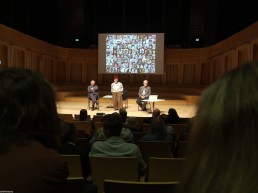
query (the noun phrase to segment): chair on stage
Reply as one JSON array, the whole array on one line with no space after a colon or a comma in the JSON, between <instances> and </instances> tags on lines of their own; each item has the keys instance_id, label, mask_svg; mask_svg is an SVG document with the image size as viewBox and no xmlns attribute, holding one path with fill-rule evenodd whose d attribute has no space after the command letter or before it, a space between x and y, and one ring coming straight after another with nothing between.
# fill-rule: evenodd
<instances>
[{"instance_id":1,"label":"chair on stage","mask_svg":"<svg viewBox=\"0 0 258 193\"><path fill-rule=\"evenodd\" d=\"M123 91L122 95L123 107L128 108L128 95L127 90L123 90Z\"/></svg>"},{"instance_id":2,"label":"chair on stage","mask_svg":"<svg viewBox=\"0 0 258 193\"><path fill-rule=\"evenodd\" d=\"M90 97L90 96L88 92L88 109L90 109L92 105L91 106L92 100ZM96 104L95 108L98 109L99 109L99 97L100 99L99 95L100 94L98 94L96 102Z\"/></svg>"}]
</instances>

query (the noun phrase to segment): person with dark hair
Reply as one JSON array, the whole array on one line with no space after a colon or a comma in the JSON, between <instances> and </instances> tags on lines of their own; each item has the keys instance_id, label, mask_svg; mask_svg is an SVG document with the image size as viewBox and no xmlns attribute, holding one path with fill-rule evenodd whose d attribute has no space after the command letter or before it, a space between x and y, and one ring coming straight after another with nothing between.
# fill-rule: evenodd
<instances>
[{"instance_id":1,"label":"person with dark hair","mask_svg":"<svg viewBox=\"0 0 258 193\"><path fill-rule=\"evenodd\" d=\"M214 83L207 88L202 94L199 102L190 137L189 146L186 153L186 161L178 193L223 193L251 193L258 192L258 186L257 182L258 178L258 155L257 151L258 147L258 83L258 62L252 61L241 65L237 68L230 71L224 74Z\"/></svg>"},{"instance_id":2,"label":"person with dark hair","mask_svg":"<svg viewBox=\"0 0 258 193\"><path fill-rule=\"evenodd\" d=\"M126 143L120 135L121 135L122 126L122 122L121 118L118 113L114 113L106 115L105 115L103 119L103 126L105 135L108 139L104 141L97 141L92 144L91 151L89 155L92 156L108 156L112 157L129 156L135 156L139 158L139 172L140 174L144 174L146 168L146 164L143 159L139 148L136 144L130 143Z\"/></svg>"},{"instance_id":3,"label":"person with dark hair","mask_svg":"<svg viewBox=\"0 0 258 193\"><path fill-rule=\"evenodd\" d=\"M144 100L148 99L150 94L151 94L151 88L148 84L148 81L146 80L143 81L143 86L140 87L138 93L138 97L136 101L136 103L140 106L143 111L146 111L146 106L147 102L142 102L142 100Z\"/></svg>"},{"instance_id":4,"label":"person with dark hair","mask_svg":"<svg viewBox=\"0 0 258 193\"><path fill-rule=\"evenodd\" d=\"M119 113L122 119L122 123L125 123L127 118L127 112L125 108L123 106L120 110L119 108Z\"/></svg>"},{"instance_id":5,"label":"person with dark hair","mask_svg":"<svg viewBox=\"0 0 258 193\"><path fill-rule=\"evenodd\" d=\"M98 87L95 82L95 80L91 80L90 84L87 89L88 93L88 100L89 98L92 102L92 110L94 110L94 107L97 102L97 101L99 97L98 91Z\"/></svg>"},{"instance_id":6,"label":"person with dark hair","mask_svg":"<svg viewBox=\"0 0 258 193\"><path fill-rule=\"evenodd\" d=\"M153 117L159 117L160 115L160 109L157 108L153 110L152 115L151 117L147 117L143 119L143 123L148 124L150 124Z\"/></svg>"},{"instance_id":7,"label":"person with dark hair","mask_svg":"<svg viewBox=\"0 0 258 193\"><path fill-rule=\"evenodd\" d=\"M86 109L81 109L80 112L79 117L79 121L87 121L88 115L88 113Z\"/></svg>"},{"instance_id":8,"label":"person with dark hair","mask_svg":"<svg viewBox=\"0 0 258 193\"><path fill-rule=\"evenodd\" d=\"M62 123L61 124L61 146L59 149L59 153L62 155L80 155L81 158L82 172L85 179L85 181L90 173L91 173L90 168L88 156L89 150L88 151L87 147L81 147L76 144L77 132L76 126L72 123L65 121Z\"/></svg>"},{"instance_id":9,"label":"person with dark hair","mask_svg":"<svg viewBox=\"0 0 258 193\"><path fill-rule=\"evenodd\" d=\"M138 119L135 117L128 117L126 120L126 127L132 131L133 132L138 132L142 131L142 130L139 123Z\"/></svg>"},{"instance_id":10,"label":"person with dark hair","mask_svg":"<svg viewBox=\"0 0 258 193\"><path fill-rule=\"evenodd\" d=\"M122 127L121 133L120 136L127 142L134 143L135 141L134 142L134 137L131 130L125 127ZM89 144L91 144L97 140L97 141L100 140L106 140L107 138L104 132L104 130L102 126L101 128L100 128L96 131L92 137L89 142ZM120 114L116 112L112 113L120 117L122 121L122 118ZM102 123L104 118L104 116L102 119Z\"/></svg>"},{"instance_id":11,"label":"person with dark hair","mask_svg":"<svg viewBox=\"0 0 258 193\"><path fill-rule=\"evenodd\" d=\"M145 141L171 141L173 140L172 136L168 133L163 120L158 117L154 117L151 119L150 128L150 129L148 133L142 137L142 140Z\"/></svg>"},{"instance_id":12,"label":"person with dark hair","mask_svg":"<svg viewBox=\"0 0 258 193\"><path fill-rule=\"evenodd\" d=\"M168 111L168 124L180 124L180 118L177 112L174 108L170 108Z\"/></svg>"},{"instance_id":13,"label":"person with dark hair","mask_svg":"<svg viewBox=\"0 0 258 193\"><path fill-rule=\"evenodd\" d=\"M26 69L9 68L0 70L0 158L0 164L1 168L0 177L1 190L17 192L36 193L49 193L62 192L65 183L68 176L68 169L65 160L58 154L57 150L59 146L60 124L56 106L56 94L52 85L39 73Z\"/></svg>"},{"instance_id":14,"label":"person with dark hair","mask_svg":"<svg viewBox=\"0 0 258 193\"><path fill-rule=\"evenodd\" d=\"M173 131L173 127L170 125L168 125L168 116L167 115L163 113L164 114L161 114L160 113L159 118L163 120L168 133L172 133Z\"/></svg>"}]
</instances>

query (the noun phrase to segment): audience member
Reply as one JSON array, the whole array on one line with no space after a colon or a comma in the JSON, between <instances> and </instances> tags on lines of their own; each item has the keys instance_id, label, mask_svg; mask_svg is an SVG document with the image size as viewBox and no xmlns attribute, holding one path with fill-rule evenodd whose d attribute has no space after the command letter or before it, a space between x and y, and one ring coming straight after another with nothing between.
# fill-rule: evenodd
<instances>
[{"instance_id":1,"label":"audience member","mask_svg":"<svg viewBox=\"0 0 258 193\"><path fill-rule=\"evenodd\" d=\"M77 132L76 126L73 124L69 122L63 122L61 125L61 146L59 149L59 153L62 155L80 155L83 175L86 181L88 175L90 174L90 168L88 156L89 150L87 147L81 147L76 144Z\"/></svg>"},{"instance_id":2,"label":"audience member","mask_svg":"<svg viewBox=\"0 0 258 193\"><path fill-rule=\"evenodd\" d=\"M146 106L147 102L143 102L142 100L144 100L148 99L150 94L151 94L151 88L152 87L148 86L148 81L146 80L143 81L143 86L140 87L138 93L138 97L136 101L136 103L140 106L143 111L146 111Z\"/></svg>"},{"instance_id":3,"label":"audience member","mask_svg":"<svg viewBox=\"0 0 258 193\"><path fill-rule=\"evenodd\" d=\"M86 109L81 109L80 112L79 117L79 121L91 121L89 120L88 119L88 113Z\"/></svg>"},{"instance_id":4,"label":"audience member","mask_svg":"<svg viewBox=\"0 0 258 193\"><path fill-rule=\"evenodd\" d=\"M105 136L104 128L102 127L100 128L96 131L92 137L89 142L91 144L96 141L102 140L102 141L107 139L106 134ZM134 142L134 137L131 130L125 127L122 127L121 133L120 136L127 142L134 143L135 141ZM121 121L122 120L121 115L119 113L115 112L111 114L114 114L119 117L120 117ZM103 120L105 116L104 116L102 120L103 123Z\"/></svg>"},{"instance_id":5,"label":"audience member","mask_svg":"<svg viewBox=\"0 0 258 193\"><path fill-rule=\"evenodd\" d=\"M249 193L258 192L258 187L257 183L258 177L258 155L257 151L258 147L258 91L258 62L248 62L233 70L224 74L214 83L205 90L200 99L189 142L192 145L188 147L187 156L183 178L181 185L180 193L216 193L220 192L227 193Z\"/></svg>"},{"instance_id":6,"label":"audience member","mask_svg":"<svg viewBox=\"0 0 258 193\"><path fill-rule=\"evenodd\" d=\"M180 124L180 118L177 112L174 108L170 108L168 111L168 124Z\"/></svg>"},{"instance_id":7,"label":"audience member","mask_svg":"<svg viewBox=\"0 0 258 193\"><path fill-rule=\"evenodd\" d=\"M158 117L161 118L163 120L168 133L172 133L173 131L173 127L170 125L168 125L168 116L167 115L163 113L164 114L162 114Z\"/></svg>"},{"instance_id":8,"label":"audience member","mask_svg":"<svg viewBox=\"0 0 258 193\"><path fill-rule=\"evenodd\" d=\"M123 85L122 83L118 81L118 77L116 75L114 78L114 81L111 85L111 90L113 102L114 110L118 110L123 107L122 99Z\"/></svg>"},{"instance_id":9,"label":"audience member","mask_svg":"<svg viewBox=\"0 0 258 193\"><path fill-rule=\"evenodd\" d=\"M130 143L128 143L121 137L122 123L121 117L114 113L113 114L109 114L104 117L103 121L103 125L105 136L107 136L107 140L105 141L96 141L96 142L92 144L91 151L89 155L92 156L109 156L113 157L120 156L137 156L139 159L139 171L140 175L144 175L146 168L146 164L143 159L139 148L136 144Z\"/></svg>"},{"instance_id":10,"label":"audience member","mask_svg":"<svg viewBox=\"0 0 258 193\"><path fill-rule=\"evenodd\" d=\"M138 119L135 117L128 117L126 120L126 127L132 131L133 132L138 132L142 131L142 130L139 123Z\"/></svg>"},{"instance_id":11,"label":"audience member","mask_svg":"<svg viewBox=\"0 0 258 193\"><path fill-rule=\"evenodd\" d=\"M153 117L159 117L160 115L160 110L157 108L153 110L152 115L151 117L147 117L143 119L143 123L148 124L150 124Z\"/></svg>"},{"instance_id":12,"label":"audience member","mask_svg":"<svg viewBox=\"0 0 258 193\"><path fill-rule=\"evenodd\" d=\"M158 117L153 117L150 124L150 129L148 133L142 137L142 140L145 141L171 141L173 140L172 136L168 133L163 120Z\"/></svg>"},{"instance_id":13,"label":"audience member","mask_svg":"<svg viewBox=\"0 0 258 193\"><path fill-rule=\"evenodd\" d=\"M125 108L123 106L119 111L119 113L122 119L122 123L125 123L127 118L127 112Z\"/></svg>"},{"instance_id":14,"label":"audience member","mask_svg":"<svg viewBox=\"0 0 258 193\"><path fill-rule=\"evenodd\" d=\"M60 121L57 113L55 92L51 84L40 74L27 69L23 69L10 68L0 70L0 158L0 164L1 168L0 177L0 189L5 191L31 193L49 193L62 192L65 183L68 176L68 169L65 160L59 155L57 151L59 144Z\"/></svg>"}]
</instances>

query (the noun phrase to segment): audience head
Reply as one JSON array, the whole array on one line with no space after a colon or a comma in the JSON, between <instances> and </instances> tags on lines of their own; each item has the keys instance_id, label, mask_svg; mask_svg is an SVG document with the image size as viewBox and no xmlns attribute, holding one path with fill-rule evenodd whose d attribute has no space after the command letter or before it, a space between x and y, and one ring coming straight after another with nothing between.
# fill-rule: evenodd
<instances>
[{"instance_id":1,"label":"audience head","mask_svg":"<svg viewBox=\"0 0 258 193\"><path fill-rule=\"evenodd\" d=\"M38 140L44 145L51 148L57 148L60 129L60 122L56 107L56 98L55 91L52 86L41 74L25 69L9 68L11 69L4 69L0 71L0 110L0 153L2 153L8 149L9 144L14 143L20 143L27 142L32 139Z\"/></svg>"},{"instance_id":2,"label":"audience head","mask_svg":"<svg viewBox=\"0 0 258 193\"><path fill-rule=\"evenodd\" d=\"M135 117L128 117L126 120L126 124L127 128L134 132L137 131L139 131L139 123L137 118Z\"/></svg>"},{"instance_id":3,"label":"audience head","mask_svg":"<svg viewBox=\"0 0 258 193\"><path fill-rule=\"evenodd\" d=\"M168 122L171 123L176 124L180 123L180 118L177 112L174 108L170 108L168 111Z\"/></svg>"},{"instance_id":4,"label":"audience head","mask_svg":"<svg viewBox=\"0 0 258 193\"><path fill-rule=\"evenodd\" d=\"M119 111L119 113L122 119L122 122L125 123L126 121L127 116L127 112L125 108L123 106Z\"/></svg>"},{"instance_id":5,"label":"audience head","mask_svg":"<svg viewBox=\"0 0 258 193\"><path fill-rule=\"evenodd\" d=\"M258 92L258 62L249 62L236 69L224 74L213 84L204 91L201 97L193 124L190 140L191 145L187 153L187 158L186 169L180 193L191 193L196 192L203 193L228 192L226 193L258 192L257 178L258 168L258 155L257 151L258 147Z\"/></svg>"},{"instance_id":6,"label":"audience head","mask_svg":"<svg viewBox=\"0 0 258 193\"><path fill-rule=\"evenodd\" d=\"M159 117L161 112L160 111L160 110L156 108L156 110L155 108L152 114L152 117Z\"/></svg>"},{"instance_id":7,"label":"audience head","mask_svg":"<svg viewBox=\"0 0 258 193\"><path fill-rule=\"evenodd\" d=\"M122 120L120 114L116 112L113 112L115 113L105 115L103 118L103 126L104 132L107 138L113 136L120 136L122 128Z\"/></svg>"},{"instance_id":8,"label":"audience head","mask_svg":"<svg viewBox=\"0 0 258 193\"><path fill-rule=\"evenodd\" d=\"M167 133L164 122L163 120L157 117L154 117L151 119L150 128L151 133L159 137L164 137Z\"/></svg>"},{"instance_id":9,"label":"audience head","mask_svg":"<svg viewBox=\"0 0 258 193\"><path fill-rule=\"evenodd\" d=\"M88 113L86 109L81 109L80 112L79 117L79 121L86 121L87 119Z\"/></svg>"},{"instance_id":10,"label":"audience head","mask_svg":"<svg viewBox=\"0 0 258 193\"><path fill-rule=\"evenodd\" d=\"M168 116L167 115L163 113L164 114L162 114L158 117L163 120L165 125L167 125L168 121Z\"/></svg>"},{"instance_id":11,"label":"audience head","mask_svg":"<svg viewBox=\"0 0 258 193\"><path fill-rule=\"evenodd\" d=\"M61 123L61 143L63 144L71 142L74 142L76 140L77 134L77 130L75 125L69 122L65 121Z\"/></svg>"}]
</instances>

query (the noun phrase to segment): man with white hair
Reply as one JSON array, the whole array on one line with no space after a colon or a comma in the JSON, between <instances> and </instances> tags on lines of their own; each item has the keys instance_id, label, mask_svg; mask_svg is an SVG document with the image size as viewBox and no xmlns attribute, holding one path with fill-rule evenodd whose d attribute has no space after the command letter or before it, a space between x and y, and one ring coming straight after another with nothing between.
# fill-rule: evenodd
<instances>
[{"instance_id":1,"label":"man with white hair","mask_svg":"<svg viewBox=\"0 0 258 193\"><path fill-rule=\"evenodd\" d=\"M146 111L146 106L147 102L143 102L142 100L148 99L150 94L151 94L151 89L149 85L148 87L148 81L146 80L143 81L143 87L142 85L139 89L138 96L139 96L136 101L136 103L140 106L143 111Z\"/></svg>"}]
</instances>

